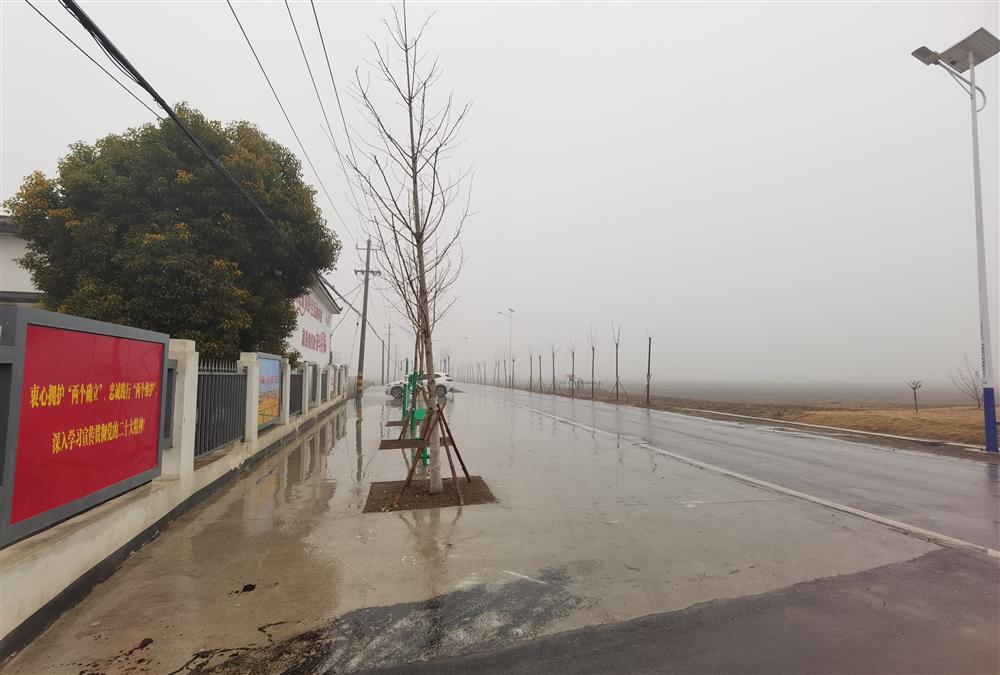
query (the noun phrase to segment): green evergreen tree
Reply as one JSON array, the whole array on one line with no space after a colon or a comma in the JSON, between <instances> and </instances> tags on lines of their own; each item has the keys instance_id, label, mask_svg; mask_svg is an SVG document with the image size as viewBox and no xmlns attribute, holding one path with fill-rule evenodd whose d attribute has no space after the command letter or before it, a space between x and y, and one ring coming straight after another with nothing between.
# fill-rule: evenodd
<instances>
[{"instance_id":1,"label":"green evergreen tree","mask_svg":"<svg viewBox=\"0 0 1000 675\"><path fill-rule=\"evenodd\" d=\"M201 353L215 357L234 357L240 350L284 353L296 319L292 301L306 290L315 274L332 268L341 247L338 239L327 227L315 202L315 191L303 182L299 159L248 122L219 123L182 104L175 109L196 136L244 184L279 226L280 232L267 225L232 185L220 176L169 119L105 137L92 145L77 142L59 163L56 179L36 171L25 179L18 193L4 203L29 247L21 263L29 270L47 309L169 333L172 337L194 339Z\"/></svg>"}]
</instances>

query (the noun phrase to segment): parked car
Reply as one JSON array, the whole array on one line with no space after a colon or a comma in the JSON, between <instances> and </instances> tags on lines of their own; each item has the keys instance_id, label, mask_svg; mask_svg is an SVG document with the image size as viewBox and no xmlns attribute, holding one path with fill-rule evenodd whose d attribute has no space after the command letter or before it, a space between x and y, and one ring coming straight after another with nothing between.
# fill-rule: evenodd
<instances>
[{"instance_id":1,"label":"parked car","mask_svg":"<svg viewBox=\"0 0 1000 675\"><path fill-rule=\"evenodd\" d=\"M435 373L435 389L438 397L443 397L454 390L454 382L448 373ZM386 384L385 393L397 399L401 398L403 394L404 379ZM421 376L421 383L425 383L427 378L426 374Z\"/></svg>"}]
</instances>

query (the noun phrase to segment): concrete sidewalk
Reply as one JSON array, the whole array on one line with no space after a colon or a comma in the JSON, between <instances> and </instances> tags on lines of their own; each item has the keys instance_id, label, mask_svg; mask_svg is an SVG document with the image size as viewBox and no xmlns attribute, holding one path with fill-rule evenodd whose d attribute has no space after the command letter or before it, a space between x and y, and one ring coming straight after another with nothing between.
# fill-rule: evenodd
<instances>
[{"instance_id":1,"label":"concrete sidewalk","mask_svg":"<svg viewBox=\"0 0 1000 675\"><path fill-rule=\"evenodd\" d=\"M405 477L402 453L376 450L385 420L399 418L399 409L376 391L369 392L360 418L350 403L319 423L302 441L267 458L205 503L189 512L125 563L119 571L3 667L5 673L74 672L348 672L522 645L530 638L687 608L698 603L766 594L820 578L858 574L943 550L876 524L703 471L639 447L625 445L471 393L455 395L448 418L471 471L487 479L499 504L397 513L361 514L370 482ZM961 649L960 626L933 624L943 648ZM981 564L982 592L996 599L995 560ZM962 638L990 647L988 634L975 627ZM846 625L858 617L830 617Z\"/></svg>"}]
</instances>

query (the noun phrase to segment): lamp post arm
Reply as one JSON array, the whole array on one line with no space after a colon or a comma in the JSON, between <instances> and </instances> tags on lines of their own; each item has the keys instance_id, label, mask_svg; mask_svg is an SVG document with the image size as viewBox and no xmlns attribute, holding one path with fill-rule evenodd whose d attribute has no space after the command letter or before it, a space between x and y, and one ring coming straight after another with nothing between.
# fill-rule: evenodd
<instances>
[{"instance_id":1,"label":"lamp post arm","mask_svg":"<svg viewBox=\"0 0 1000 675\"><path fill-rule=\"evenodd\" d=\"M963 88L971 97L973 88L978 92L982 99L982 105L978 107L976 112L982 112L985 108L987 104L987 97L985 92L982 88L963 76L950 66L938 60L937 64L941 67L954 79L961 84L964 84Z\"/></svg>"}]
</instances>

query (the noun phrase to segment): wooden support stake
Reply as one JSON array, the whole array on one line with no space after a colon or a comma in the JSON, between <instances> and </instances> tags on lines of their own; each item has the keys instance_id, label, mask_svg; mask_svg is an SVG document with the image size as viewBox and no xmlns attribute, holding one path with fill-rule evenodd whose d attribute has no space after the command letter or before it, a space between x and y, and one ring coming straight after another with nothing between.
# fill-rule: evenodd
<instances>
[{"instance_id":1,"label":"wooden support stake","mask_svg":"<svg viewBox=\"0 0 1000 675\"><path fill-rule=\"evenodd\" d=\"M443 426L447 436L451 439L451 447L453 448L468 482L471 482L471 478L461 455L454 437L450 429L450 427L442 411L440 418L441 423Z\"/></svg>"},{"instance_id":2,"label":"wooden support stake","mask_svg":"<svg viewBox=\"0 0 1000 675\"><path fill-rule=\"evenodd\" d=\"M446 453L453 481L453 485L455 490L458 501L460 506L464 506L464 501L460 486L457 477L453 460L451 454L450 449L446 445Z\"/></svg>"},{"instance_id":3,"label":"wooden support stake","mask_svg":"<svg viewBox=\"0 0 1000 675\"><path fill-rule=\"evenodd\" d=\"M393 508L397 508L405 490L411 484L416 467L418 463L417 459L414 459L408 472L407 478L399 493L398 493L393 505ZM428 418L431 424L435 424L437 421L437 409L435 409ZM432 428L428 424L427 429Z\"/></svg>"}]
</instances>

